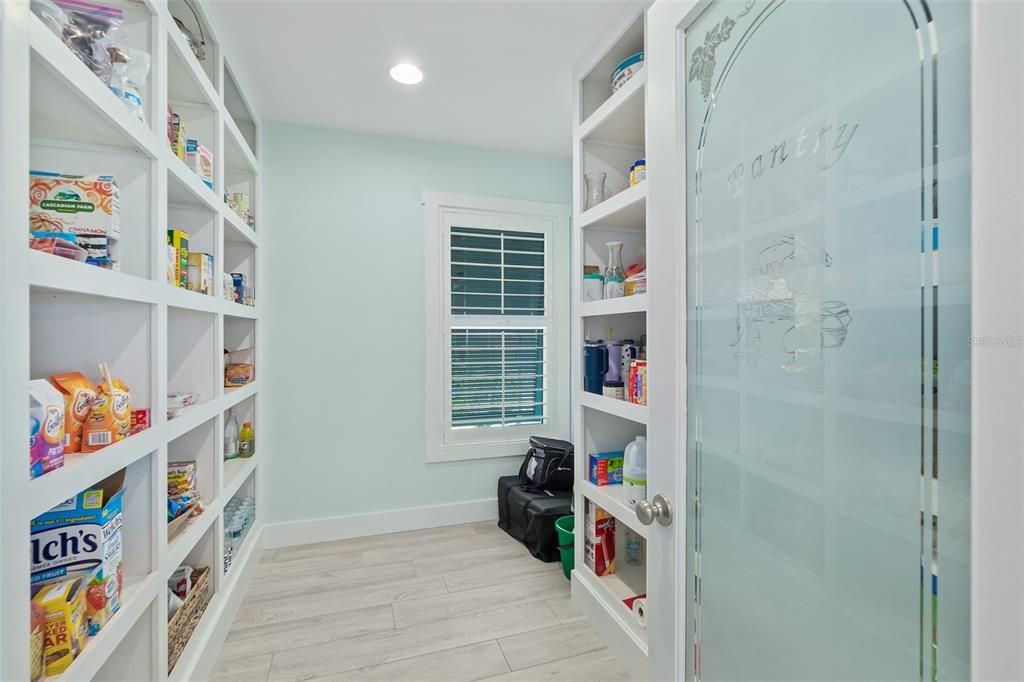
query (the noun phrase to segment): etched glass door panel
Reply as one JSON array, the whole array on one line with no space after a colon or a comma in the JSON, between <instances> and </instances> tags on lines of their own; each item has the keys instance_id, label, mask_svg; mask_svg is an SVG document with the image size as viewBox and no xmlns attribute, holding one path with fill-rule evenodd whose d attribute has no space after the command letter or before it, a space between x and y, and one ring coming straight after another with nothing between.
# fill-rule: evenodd
<instances>
[{"instance_id":1,"label":"etched glass door panel","mask_svg":"<svg viewBox=\"0 0 1024 682\"><path fill-rule=\"evenodd\" d=\"M710 4L682 31L680 76L687 176L687 651L693 652L690 675L705 680L962 679L969 675L969 9L967 1L722 0Z\"/></svg>"}]
</instances>

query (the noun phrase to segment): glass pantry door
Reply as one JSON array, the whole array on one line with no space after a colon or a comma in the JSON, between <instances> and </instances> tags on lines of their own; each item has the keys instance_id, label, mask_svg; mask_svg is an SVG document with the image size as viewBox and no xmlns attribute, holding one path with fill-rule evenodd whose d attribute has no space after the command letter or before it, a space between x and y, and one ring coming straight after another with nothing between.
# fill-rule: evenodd
<instances>
[{"instance_id":1,"label":"glass pantry door","mask_svg":"<svg viewBox=\"0 0 1024 682\"><path fill-rule=\"evenodd\" d=\"M970 420L969 6L967 0L722 0L702 6L680 27L678 79L686 186L687 314L686 627L687 675L704 680L904 680L965 679L969 674L969 434Z\"/></svg>"}]
</instances>

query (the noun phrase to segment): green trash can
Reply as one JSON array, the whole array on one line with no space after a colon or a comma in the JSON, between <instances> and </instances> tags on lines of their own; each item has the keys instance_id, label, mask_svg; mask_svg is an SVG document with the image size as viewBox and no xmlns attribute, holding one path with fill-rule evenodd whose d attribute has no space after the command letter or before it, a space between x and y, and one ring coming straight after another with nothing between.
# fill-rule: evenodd
<instances>
[{"instance_id":1,"label":"green trash can","mask_svg":"<svg viewBox=\"0 0 1024 682\"><path fill-rule=\"evenodd\" d=\"M560 554L563 571L566 579L570 579L571 572L574 567L574 527L575 519L574 515L560 517L556 520L555 525L558 536Z\"/></svg>"}]
</instances>

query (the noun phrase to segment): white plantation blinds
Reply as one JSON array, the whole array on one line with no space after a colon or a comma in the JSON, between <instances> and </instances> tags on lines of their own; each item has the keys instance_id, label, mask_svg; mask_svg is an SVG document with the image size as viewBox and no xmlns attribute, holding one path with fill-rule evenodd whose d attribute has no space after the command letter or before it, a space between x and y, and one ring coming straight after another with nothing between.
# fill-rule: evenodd
<instances>
[{"instance_id":1,"label":"white plantation blinds","mask_svg":"<svg viewBox=\"0 0 1024 682\"><path fill-rule=\"evenodd\" d=\"M450 308L448 317L450 340L450 426L454 428L502 427L546 423L546 371L548 327L546 305L546 239L544 233L451 226L450 231Z\"/></svg>"}]
</instances>

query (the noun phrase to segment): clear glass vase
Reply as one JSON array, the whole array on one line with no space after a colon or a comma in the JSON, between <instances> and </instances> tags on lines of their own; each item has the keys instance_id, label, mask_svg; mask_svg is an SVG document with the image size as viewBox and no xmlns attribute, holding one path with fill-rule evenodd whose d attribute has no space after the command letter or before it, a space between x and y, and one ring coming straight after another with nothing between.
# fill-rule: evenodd
<instances>
[{"instance_id":1,"label":"clear glass vase","mask_svg":"<svg viewBox=\"0 0 1024 682\"><path fill-rule=\"evenodd\" d=\"M606 196L606 189L605 185L607 174L604 172L593 172L584 174L585 186L585 197L586 201L585 205L585 209L589 209L594 207L605 200Z\"/></svg>"},{"instance_id":2,"label":"clear glass vase","mask_svg":"<svg viewBox=\"0 0 1024 682\"><path fill-rule=\"evenodd\" d=\"M605 286L604 291L604 298L608 299L624 297L624 286L625 274L621 258L621 253L623 242L617 241L605 243L608 250L608 264L605 270L604 277Z\"/></svg>"}]
</instances>

